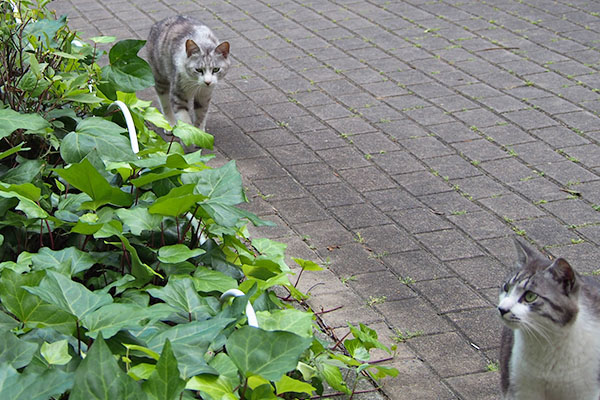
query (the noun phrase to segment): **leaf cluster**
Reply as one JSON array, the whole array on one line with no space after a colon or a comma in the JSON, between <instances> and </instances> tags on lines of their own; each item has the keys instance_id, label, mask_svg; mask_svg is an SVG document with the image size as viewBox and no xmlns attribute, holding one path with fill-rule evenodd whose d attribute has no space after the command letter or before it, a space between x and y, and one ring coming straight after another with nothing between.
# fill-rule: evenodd
<instances>
[{"instance_id":1,"label":"leaf cluster","mask_svg":"<svg viewBox=\"0 0 600 400\"><path fill-rule=\"evenodd\" d=\"M314 314L292 307L307 298L290 283L284 244L267 239L250 239L245 226L271 224L237 206L247 201L234 160L219 168L210 168L201 149L212 148L213 136L182 122L172 128L160 112L135 96L135 92L153 85L150 67L137 54L145 42L131 39L116 43L108 53L109 63L100 69L96 46L85 44L68 28L65 16L55 20L44 7L45 2L19 1L2 15L0 30L2 51L9 55L0 68L0 244L0 398L13 399L248 399L305 398L323 393L324 384L349 395L353 390L343 378L342 371L370 371L372 376L395 375L393 370L368 364L370 348L383 348L374 332L363 326L351 327L354 338L345 341L350 355L332 351L315 334ZM142 151L132 153L122 116L110 107L116 99L131 109ZM246 325L245 307L249 301L257 312L260 329ZM221 301L221 294L235 288L246 294L231 301ZM310 260L294 259L303 270L320 268ZM201 150L186 154L174 137ZM154 130L163 128L172 140L167 141ZM277 296L275 287L288 291L286 298ZM110 42L112 38L93 38L97 42Z\"/></svg>"}]
</instances>

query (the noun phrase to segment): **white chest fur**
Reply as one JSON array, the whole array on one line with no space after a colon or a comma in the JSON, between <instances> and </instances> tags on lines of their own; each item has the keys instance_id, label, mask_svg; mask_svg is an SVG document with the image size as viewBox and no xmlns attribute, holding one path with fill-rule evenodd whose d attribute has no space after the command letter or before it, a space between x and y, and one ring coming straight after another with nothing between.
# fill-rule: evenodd
<instances>
[{"instance_id":1,"label":"white chest fur","mask_svg":"<svg viewBox=\"0 0 600 400\"><path fill-rule=\"evenodd\" d=\"M506 398L508 400L600 400L600 323L581 309L576 320L571 326L565 327L562 335L549 335L549 341L538 336L531 336L519 330L515 330L514 341L510 364L510 388Z\"/></svg>"}]
</instances>

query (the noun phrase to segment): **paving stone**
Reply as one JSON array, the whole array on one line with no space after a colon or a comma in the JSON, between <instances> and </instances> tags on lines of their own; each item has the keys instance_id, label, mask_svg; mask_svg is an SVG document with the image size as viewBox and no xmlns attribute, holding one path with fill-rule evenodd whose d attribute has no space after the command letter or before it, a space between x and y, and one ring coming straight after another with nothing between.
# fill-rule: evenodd
<instances>
[{"instance_id":1,"label":"paving stone","mask_svg":"<svg viewBox=\"0 0 600 400\"><path fill-rule=\"evenodd\" d=\"M338 183L322 184L309 187L308 190L326 207L339 206L362 203L364 200L356 190L343 182Z\"/></svg>"},{"instance_id":2,"label":"paving stone","mask_svg":"<svg viewBox=\"0 0 600 400\"><path fill-rule=\"evenodd\" d=\"M361 244L355 242L345 244L338 246L332 246L331 249L319 250L330 259L330 263L329 268L337 274L337 276L346 277L357 274L361 274L379 271L385 271L386 269L384 264L376 258L372 256L372 252L370 252Z\"/></svg>"},{"instance_id":3,"label":"paving stone","mask_svg":"<svg viewBox=\"0 0 600 400\"><path fill-rule=\"evenodd\" d=\"M476 239L485 239L495 237L505 236L511 233L511 230L497 216L486 212L472 212L468 211L463 213L455 213L452 215L448 216L448 219L470 236Z\"/></svg>"},{"instance_id":4,"label":"paving stone","mask_svg":"<svg viewBox=\"0 0 600 400\"><path fill-rule=\"evenodd\" d=\"M361 167L365 167L370 165L368 161L357 151L349 147L342 147L338 148L317 151L317 154L336 170L340 170Z\"/></svg>"},{"instance_id":5,"label":"paving stone","mask_svg":"<svg viewBox=\"0 0 600 400\"><path fill-rule=\"evenodd\" d=\"M395 151L391 152L386 152L382 154L375 154L372 158L373 162L376 164L386 172L392 175L413 172L422 171L426 168L420 163L416 157L409 153L404 151Z\"/></svg>"},{"instance_id":6,"label":"paving stone","mask_svg":"<svg viewBox=\"0 0 600 400\"><path fill-rule=\"evenodd\" d=\"M416 235L417 239L436 254L442 261L447 261L464 258L469 258L483 254L481 250L472 239L465 236L455 229L447 229L438 231L421 233Z\"/></svg>"},{"instance_id":7,"label":"paving stone","mask_svg":"<svg viewBox=\"0 0 600 400\"><path fill-rule=\"evenodd\" d=\"M506 158L507 154L496 145L488 140L482 139L475 139L467 141L453 144L453 147L457 149L459 152L473 161L479 162L484 161L494 160L502 158Z\"/></svg>"},{"instance_id":8,"label":"paving stone","mask_svg":"<svg viewBox=\"0 0 600 400\"><path fill-rule=\"evenodd\" d=\"M389 380L384 380L382 385L386 393L389 393L390 399L395 400L452 400L457 398L445 385L439 382L437 378L428 367L426 363L417 358L412 359L394 361L391 365L399 370L399 379Z\"/></svg>"},{"instance_id":9,"label":"paving stone","mask_svg":"<svg viewBox=\"0 0 600 400\"><path fill-rule=\"evenodd\" d=\"M253 181L262 196L268 198L279 200L302 198L306 196L306 191L293 178L286 176L282 177L267 179L258 179Z\"/></svg>"},{"instance_id":10,"label":"paving stone","mask_svg":"<svg viewBox=\"0 0 600 400\"><path fill-rule=\"evenodd\" d=\"M469 142L480 138L480 136L468 127L468 126L461 122L452 122L448 123L429 126L428 128L439 137L448 143L465 142Z\"/></svg>"},{"instance_id":11,"label":"paving stone","mask_svg":"<svg viewBox=\"0 0 600 400\"><path fill-rule=\"evenodd\" d=\"M384 259L391 254L412 250L416 250L420 248L418 244L413 240L411 236L394 225L379 226L360 229L356 234L360 235L368 249L373 252L372 256L376 257L380 256Z\"/></svg>"},{"instance_id":12,"label":"paving stone","mask_svg":"<svg viewBox=\"0 0 600 400\"><path fill-rule=\"evenodd\" d=\"M465 400L501 400L500 387L500 381L499 372L485 372L481 373L450 378L445 381Z\"/></svg>"},{"instance_id":13,"label":"paving stone","mask_svg":"<svg viewBox=\"0 0 600 400\"><path fill-rule=\"evenodd\" d=\"M272 201L273 205L278 212L287 222L292 224L326 220L329 216L321 206L316 201L311 198L299 198L297 199L292 199L276 201Z\"/></svg>"},{"instance_id":14,"label":"paving stone","mask_svg":"<svg viewBox=\"0 0 600 400\"><path fill-rule=\"evenodd\" d=\"M430 301L440 312L445 313L452 311L456 311L465 308L483 307L489 305L486 301L474 291L457 278L449 278L445 279L440 279L417 282L411 285L414 289Z\"/></svg>"},{"instance_id":15,"label":"paving stone","mask_svg":"<svg viewBox=\"0 0 600 400\"><path fill-rule=\"evenodd\" d=\"M402 210L421 207L424 206L412 196L400 188L382 190L368 192L363 195L375 206L379 209L385 212L391 211Z\"/></svg>"},{"instance_id":16,"label":"paving stone","mask_svg":"<svg viewBox=\"0 0 600 400\"><path fill-rule=\"evenodd\" d=\"M364 134L353 135L351 139L353 144L363 153L372 155L383 154L394 151L398 151L402 149L397 144L393 142L385 135L381 133L368 133Z\"/></svg>"},{"instance_id":17,"label":"paving stone","mask_svg":"<svg viewBox=\"0 0 600 400\"><path fill-rule=\"evenodd\" d=\"M430 334L448 332L452 330L451 325L442 317L424 300L420 298L412 298L394 301L387 301L381 304L377 304L376 308L383 313L393 329L398 330L404 333L408 332L424 334ZM418 337L410 340L412 345L414 340L419 339Z\"/></svg>"},{"instance_id":18,"label":"paving stone","mask_svg":"<svg viewBox=\"0 0 600 400\"><path fill-rule=\"evenodd\" d=\"M353 234L346 230L344 228L340 223L333 219L318 221L301 224L295 224L298 231L307 241L312 246L319 248L324 248L330 246L336 246L352 242L354 238Z\"/></svg>"},{"instance_id":19,"label":"paving stone","mask_svg":"<svg viewBox=\"0 0 600 400\"><path fill-rule=\"evenodd\" d=\"M312 185L331 184L341 182L338 176L326 163L319 162L313 163L287 166L289 172L302 184L307 186Z\"/></svg>"},{"instance_id":20,"label":"paving stone","mask_svg":"<svg viewBox=\"0 0 600 400\"><path fill-rule=\"evenodd\" d=\"M407 210L395 211L389 214L393 220L400 224L407 230L412 233L428 232L432 230L450 228L452 225L446 220L429 208L412 208Z\"/></svg>"},{"instance_id":21,"label":"paving stone","mask_svg":"<svg viewBox=\"0 0 600 400\"><path fill-rule=\"evenodd\" d=\"M503 182L509 184L525 179L530 179L535 170L533 170L520 161L515 157L501 159L483 162L480 164L481 168L489 173L493 173L493 171L502 171L500 178ZM544 169L546 169L550 164L545 164Z\"/></svg>"},{"instance_id":22,"label":"paving stone","mask_svg":"<svg viewBox=\"0 0 600 400\"><path fill-rule=\"evenodd\" d=\"M440 193L432 195L420 196L419 200L426 204L435 214L450 215L459 215L468 212L475 212L481 209L474 203L470 201L464 196L455 191L448 192Z\"/></svg>"},{"instance_id":23,"label":"paving stone","mask_svg":"<svg viewBox=\"0 0 600 400\"><path fill-rule=\"evenodd\" d=\"M347 142L336 132L332 130L328 129L322 129L320 130L316 130L300 132L297 136L313 150L320 150L343 147Z\"/></svg>"},{"instance_id":24,"label":"paving stone","mask_svg":"<svg viewBox=\"0 0 600 400\"><path fill-rule=\"evenodd\" d=\"M435 371L443 377L463 375L470 373L481 372L485 371L486 364L482 356L477 357L477 351L468 344L464 342L458 334L454 332L449 332L436 335L417 337L411 341L412 346L423 356L426 362L432 366Z\"/></svg>"},{"instance_id":25,"label":"paving stone","mask_svg":"<svg viewBox=\"0 0 600 400\"><path fill-rule=\"evenodd\" d=\"M370 204L354 204L350 205L342 206L331 208L331 212L336 216L350 229L358 229L373 226L382 225L391 222L389 218Z\"/></svg>"},{"instance_id":26,"label":"paving stone","mask_svg":"<svg viewBox=\"0 0 600 400\"><path fill-rule=\"evenodd\" d=\"M346 283L367 302L379 300L384 302L416 297L418 295L408 287L399 281L398 277L386 270L383 271L371 272L364 274L352 274Z\"/></svg>"},{"instance_id":27,"label":"paving stone","mask_svg":"<svg viewBox=\"0 0 600 400\"><path fill-rule=\"evenodd\" d=\"M498 288L509 275L509 269L493 258L488 256L482 256L468 259L464 259L445 263L445 266L459 275L460 277L477 290L493 287Z\"/></svg>"},{"instance_id":28,"label":"paving stone","mask_svg":"<svg viewBox=\"0 0 600 400\"><path fill-rule=\"evenodd\" d=\"M548 163L540 167L540 170L563 185L568 186L575 184L598 180L599 179L596 174L592 173L573 162L569 161L563 161L561 162Z\"/></svg>"},{"instance_id":29,"label":"paving stone","mask_svg":"<svg viewBox=\"0 0 600 400\"><path fill-rule=\"evenodd\" d=\"M319 160L312 150L301 144L289 144L291 145L280 146L271 148L270 152L279 163L285 166L318 162Z\"/></svg>"},{"instance_id":30,"label":"paving stone","mask_svg":"<svg viewBox=\"0 0 600 400\"><path fill-rule=\"evenodd\" d=\"M542 246L551 246L571 243L571 238L576 238L575 233L571 232L565 224L551 217L541 217L517 222L516 226L524 231L528 238L530 238L534 240Z\"/></svg>"},{"instance_id":31,"label":"paving stone","mask_svg":"<svg viewBox=\"0 0 600 400\"><path fill-rule=\"evenodd\" d=\"M433 257L430 253L423 250L415 250L402 253L391 254L385 257L385 262L399 277L418 282L418 281L436 279L453 276L456 274L443 266L441 262Z\"/></svg>"},{"instance_id":32,"label":"paving stone","mask_svg":"<svg viewBox=\"0 0 600 400\"><path fill-rule=\"evenodd\" d=\"M340 172L340 175L352 186L361 193L377 190L389 189L397 187L397 184L391 179L385 176L383 176L378 168L372 166L361 168L344 170Z\"/></svg>"},{"instance_id":33,"label":"paving stone","mask_svg":"<svg viewBox=\"0 0 600 400\"><path fill-rule=\"evenodd\" d=\"M494 197L480 200L480 202L501 217L511 220L518 220L531 219L529 218L544 216L546 213L531 203L529 203L515 194L510 193Z\"/></svg>"},{"instance_id":34,"label":"paving stone","mask_svg":"<svg viewBox=\"0 0 600 400\"><path fill-rule=\"evenodd\" d=\"M600 222L600 213L594 209L587 203L578 199L570 199L566 200L555 201L543 204L542 207L557 217L569 226L591 224Z\"/></svg>"},{"instance_id":35,"label":"paving stone","mask_svg":"<svg viewBox=\"0 0 600 400\"><path fill-rule=\"evenodd\" d=\"M300 141L288 131L284 129L269 129L271 130L257 131L248 135L261 146L266 148L289 145L292 144L296 144Z\"/></svg>"},{"instance_id":36,"label":"paving stone","mask_svg":"<svg viewBox=\"0 0 600 400\"><path fill-rule=\"evenodd\" d=\"M589 141L567 128L562 126L553 126L547 128L535 130L532 131L533 134L540 138L554 148L560 148L570 146L575 146L589 143Z\"/></svg>"}]
</instances>

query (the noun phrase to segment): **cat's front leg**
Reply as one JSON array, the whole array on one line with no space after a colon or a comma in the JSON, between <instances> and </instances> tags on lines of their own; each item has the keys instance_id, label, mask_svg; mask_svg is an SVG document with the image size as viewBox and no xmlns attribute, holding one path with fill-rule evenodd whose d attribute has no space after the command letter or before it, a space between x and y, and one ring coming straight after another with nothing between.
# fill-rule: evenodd
<instances>
[{"instance_id":1,"label":"cat's front leg","mask_svg":"<svg viewBox=\"0 0 600 400\"><path fill-rule=\"evenodd\" d=\"M178 121L184 122L188 124L192 124L191 117L189 111L189 101L187 97L183 91L176 90L172 90L170 94L170 100L173 112L173 118L174 120L172 124L174 124Z\"/></svg>"},{"instance_id":2,"label":"cat's front leg","mask_svg":"<svg viewBox=\"0 0 600 400\"><path fill-rule=\"evenodd\" d=\"M212 93L212 88L205 88L198 91L194 97L193 106L194 125L200 129L205 130L207 116Z\"/></svg>"},{"instance_id":3,"label":"cat's front leg","mask_svg":"<svg viewBox=\"0 0 600 400\"><path fill-rule=\"evenodd\" d=\"M173 112L171 105L170 93L170 83L167 81L158 80L158 78L155 83L155 89L158 96L161 109L170 124L174 125L176 121Z\"/></svg>"}]
</instances>

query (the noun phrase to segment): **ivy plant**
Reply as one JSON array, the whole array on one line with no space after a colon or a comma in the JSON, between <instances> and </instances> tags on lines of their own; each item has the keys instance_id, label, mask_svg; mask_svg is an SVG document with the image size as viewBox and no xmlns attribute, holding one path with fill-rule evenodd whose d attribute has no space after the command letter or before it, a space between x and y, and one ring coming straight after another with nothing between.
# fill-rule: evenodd
<instances>
[{"instance_id":1,"label":"ivy plant","mask_svg":"<svg viewBox=\"0 0 600 400\"><path fill-rule=\"evenodd\" d=\"M117 41L108 53L108 64L100 68L97 43L110 43L115 38L99 37L86 44L68 27L66 17L57 18L44 7L48 1L3 2L0 17L0 45L3 57L0 73L0 398L5 399L290 399L320 396L326 386L351 396L356 384L343 379L347 372L378 379L398 371L369 361L369 349L378 348L391 351L377 340L377 334L366 326L350 327L353 338L345 340L346 352L334 351L319 335L314 313L303 307L306 297L289 280L291 270L285 260L285 245L268 239L250 237L246 228L248 222L258 226L271 224L237 206L247 201L234 160L217 169L206 165L212 156L201 153L213 146L213 136L183 122L171 127L159 111L134 93L154 84L149 65L137 55L145 42L138 40ZM137 155L132 151L121 112L111 106L117 100L129 106L142 148ZM257 311L258 327L248 326L245 308L249 301ZM319 270L319 266L310 260L294 259L303 270ZM221 295L234 288L245 295L222 302ZM186 155L179 142L200 148ZM167 141L157 133L158 129L166 132Z\"/></svg>"}]
</instances>

